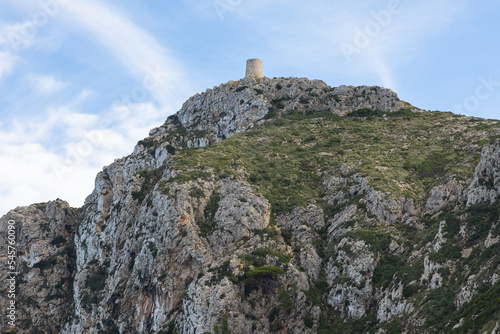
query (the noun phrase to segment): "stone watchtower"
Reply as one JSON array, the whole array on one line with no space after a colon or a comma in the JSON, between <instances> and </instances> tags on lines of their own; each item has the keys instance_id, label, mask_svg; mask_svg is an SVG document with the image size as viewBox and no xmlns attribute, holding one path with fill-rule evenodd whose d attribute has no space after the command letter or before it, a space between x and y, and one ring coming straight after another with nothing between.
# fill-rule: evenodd
<instances>
[{"instance_id":1,"label":"stone watchtower","mask_svg":"<svg viewBox=\"0 0 500 334\"><path fill-rule=\"evenodd\" d=\"M246 73L245 77L250 78L254 78L258 79L259 78L263 78L262 67L262 61L259 59L248 59L246 65Z\"/></svg>"}]
</instances>

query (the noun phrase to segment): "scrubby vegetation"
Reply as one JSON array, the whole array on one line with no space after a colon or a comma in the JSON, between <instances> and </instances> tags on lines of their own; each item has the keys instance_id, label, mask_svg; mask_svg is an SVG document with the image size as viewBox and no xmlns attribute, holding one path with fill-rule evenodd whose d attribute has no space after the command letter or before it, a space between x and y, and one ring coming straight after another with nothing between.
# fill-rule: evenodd
<instances>
[{"instance_id":1,"label":"scrubby vegetation","mask_svg":"<svg viewBox=\"0 0 500 334\"><path fill-rule=\"evenodd\" d=\"M231 178L247 181L269 200L272 210L270 227L254 232L264 240L282 242L294 251L289 255L267 248L258 248L240 257L245 270L236 277L229 268L229 261L219 268L211 269L212 277L205 284L212 285L226 277L242 288L246 299L255 291L274 294L278 288L277 304L270 309L268 317L270 332L277 332L284 328L279 318L292 304L294 293L277 284L286 271L289 262L300 254L301 246L296 245L292 231L276 225L276 216L307 205L312 200L324 210L326 221L353 203L364 216L345 223L346 227L353 228L342 237L354 241L363 241L376 258L376 267L369 277L374 289L392 289L401 284L403 297L414 304L426 320L422 327L430 333L449 332L463 318L463 326L453 332L460 333L478 332L481 327L472 325L473 319L493 316L498 319L498 309L487 304L489 298L495 300L496 287L481 286L484 292L458 311L455 303L456 293L466 277L479 272L484 261L493 261L492 266L498 265L498 245L480 251L478 245L483 242L500 214L496 207L478 205L459 211L444 211L439 215L421 218L423 229L398 223L390 226L377 226L368 222L374 217L358 193L339 206L325 202L324 178L333 173L349 178L355 171L366 178L371 186L391 196L405 196L417 202L426 199L431 188L450 179L469 180L478 162L482 146L500 137L500 122L461 117L449 113L403 110L391 114L366 109L358 110L343 118L326 111L293 111L282 113L283 100L274 100L266 123L209 147L178 152L173 161L173 167L181 173L165 182L183 183L199 179L212 180ZM307 315L303 320L305 328L316 328L318 333L330 333L332 329L344 333L373 332L381 328L388 333L401 333L402 320L397 317L386 323L377 322L375 309L369 309L367 315L359 321L344 321L340 313L327 305L330 288L323 272L304 294L311 306L320 306L321 315L318 321ZM426 282L420 282L424 269L423 257L415 261L410 256L416 248L428 253L429 260L440 265L441 287L430 291ZM214 219L220 197L216 191L210 198L202 217L197 221L201 236L209 236L215 229ZM327 237L327 228L315 230L317 237L312 243L324 264L337 255ZM446 222L443 233L446 239L436 252L426 248L435 239L442 221ZM400 253L391 252L391 243L396 238L405 250ZM460 229L465 227L471 233L467 240L460 239ZM349 244L345 244L343 251L350 256L356 256ZM204 194L194 188L189 195L203 199ZM472 256L465 258L461 250L472 247ZM348 278L340 277L337 282L348 282ZM492 180L482 180L485 186ZM494 234L500 235L498 226ZM307 104L306 97L300 103Z\"/></svg>"},{"instance_id":2,"label":"scrubby vegetation","mask_svg":"<svg viewBox=\"0 0 500 334\"><path fill-rule=\"evenodd\" d=\"M213 175L206 170L213 169L215 178L227 177L244 178L257 187L271 202L274 213L290 211L293 207L302 206L308 199L321 198L321 176L344 165L351 166L369 179L371 185L386 192L421 200L428 190L440 180L452 175L458 179L464 179L471 175L480 155L479 147L470 146L470 142L489 141L500 136L500 122L455 117L452 113L432 112L417 113L405 110L391 114L365 110L353 113L343 118L326 111L291 111L268 121L265 125L259 126L209 147L182 151L175 156L174 165L176 169L186 171L168 181L181 183L200 178L209 178ZM228 168L235 172L241 166L249 175L226 175ZM474 130L481 124L489 124L488 132Z\"/></svg>"},{"instance_id":3,"label":"scrubby vegetation","mask_svg":"<svg viewBox=\"0 0 500 334\"><path fill-rule=\"evenodd\" d=\"M140 189L131 193L133 199L139 201L137 202L142 203L148 194L153 188L160 178L161 178L164 168L159 168L149 171L141 171L136 175L142 182Z\"/></svg>"},{"instance_id":4,"label":"scrubby vegetation","mask_svg":"<svg viewBox=\"0 0 500 334\"><path fill-rule=\"evenodd\" d=\"M197 224L200 230L200 236L206 237L214 231L216 227L215 218L216 213L218 208L218 204L220 200L220 195L217 193L213 193L210 197L209 201L205 208L203 216L197 218Z\"/></svg>"}]
</instances>

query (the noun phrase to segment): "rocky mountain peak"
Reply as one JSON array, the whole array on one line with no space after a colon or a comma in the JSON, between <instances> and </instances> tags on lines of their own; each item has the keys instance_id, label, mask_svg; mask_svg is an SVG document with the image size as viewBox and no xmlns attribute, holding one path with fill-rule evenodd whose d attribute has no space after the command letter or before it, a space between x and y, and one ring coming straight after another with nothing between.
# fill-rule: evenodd
<instances>
[{"instance_id":1,"label":"rocky mountain peak","mask_svg":"<svg viewBox=\"0 0 500 334\"><path fill-rule=\"evenodd\" d=\"M230 81L189 98L175 115L170 116L163 125L150 131L150 137L139 143L146 144L136 148L136 153L149 151L152 146L156 147L160 144L169 147L170 152L180 149L204 147L230 137L264 122L264 119L273 117L293 110L303 112L310 110L323 110L341 116L360 109L375 110L389 113L405 109L416 109L409 104L399 99L396 93L389 89L379 87L361 86L347 86L331 87L320 80L311 80L304 78L265 78L246 77L238 81ZM168 155L168 151L161 150L155 153L155 157L165 159Z\"/></svg>"}]
</instances>

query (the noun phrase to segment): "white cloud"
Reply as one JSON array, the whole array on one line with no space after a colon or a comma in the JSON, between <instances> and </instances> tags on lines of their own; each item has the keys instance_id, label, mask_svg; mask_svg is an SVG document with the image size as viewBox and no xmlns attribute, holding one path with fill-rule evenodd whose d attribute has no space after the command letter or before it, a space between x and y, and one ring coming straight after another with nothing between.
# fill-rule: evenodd
<instances>
[{"instance_id":1,"label":"white cloud","mask_svg":"<svg viewBox=\"0 0 500 334\"><path fill-rule=\"evenodd\" d=\"M66 28L71 28L64 33L87 34L90 39L96 41L109 50L118 61L134 76L138 83L137 89L146 89L160 104L181 104L179 97L183 98L187 97L187 92L191 93L190 86L182 68L182 63L173 57L171 52L160 44L152 35L140 27L134 22L118 7L101 0L74 0L70 1L54 1L54 3L63 3L53 8L46 24L37 30L44 28L53 20L63 23ZM45 13L37 0L9 0L11 4L31 13L31 17L35 17L35 13ZM28 24L34 23L28 20Z\"/></svg>"},{"instance_id":2,"label":"white cloud","mask_svg":"<svg viewBox=\"0 0 500 334\"><path fill-rule=\"evenodd\" d=\"M5 75L9 73L12 69L17 59L17 58L10 47L11 45L11 39L12 34L20 30L24 25L20 23L21 24L4 25L0 26L0 47L2 48L0 51L0 82L4 77Z\"/></svg>"},{"instance_id":3,"label":"white cloud","mask_svg":"<svg viewBox=\"0 0 500 334\"><path fill-rule=\"evenodd\" d=\"M7 52L0 52L0 82L4 76L10 72L13 67L16 60L15 56Z\"/></svg>"},{"instance_id":4,"label":"white cloud","mask_svg":"<svg viewBox=\"0 0 500 334\"><path fill-rule=\"evenodd\" d=\"M67 85L62 82L57 80L54 76L36 75L31 74L28 78L30 84L37 93L42 94L49 95L59 91L63 89Z\"/></svg>"},{"instance_id":5,"label":"white cloud","mask_svg":"<svg viewBox=\"0 0 500 334\"><path fill-rule=\"evenodd\" d=\"M38 115L30 118L18 115L16 121L0 123L0 161L7 162L0 166L0 194L3 200L0 204L0 214L17 206L60 198L67 200L74 206L81 206L85 197L92 191L95 175L107 164L111 163L114 159L131 153L136 142L146 136L150 129L162 123L167 115L175 111L172 106L179 106L185 96L188 84L180 63L154 37L139 27L116 7L100 0L72 0L65 5L61 5L57 14L49 18L49 22L54 19L65 31L47 29L46 25L38 29L38 33L22 40L21 50L38 45L42 39L53 38L42 32L88 35L89 39L97 42L108 50L138 82L137 86L122 94L132 96L128 101L117 100L108 110L96 115L79 111L86 100L98 94L94 91L83 90L76 95L74 100L62 106L49 107L41 105ZM49 95L59 92L67 86L64 82L52 75L26 74L30 86L33 90L31 98L41 94ZM4 54L0 52L0 78L12 68L15 54L9 39L0 33L0 47L11 49ZM38 0L11 0L12 4L21 8L31 17L41 10ZM157 103L149 103L147 98L134 99L134 94L142 94L146 89L155 99ZM21 32L30 22L7 27L0 31ZM21 52L17 57L25 56Z\"/></svg>"},{"instance_id":6,"label":"white cloud","mask_svg":"<svg viewBox=\"0 0 500 334\"><path fill-rule=\"evenodd\" d=\"M117 8L98 0L75 0L62 8L64 14L67 21L78 25L91 34L93 39L99 40L135 77L139 84L149 90L156 100L165 103L177 102L178 96L184 96L187 88L187 81L181 69L181 64L171 56L169 51L158 43L154 37L139 27Z\"/></svg>"},{"instance_id":7,"label":"white cloud","mask_svg":"<svg viewBox=\"0 0 500 334\"><path fill-rule=\"evenodd\" d=\"M67 106L50 109L35 118L17 120L8 126L4 124L0 129L0 162L2 160L0 176L0 195L3 199L0 205L0 215L17 206L61 198L70 202L71 206L82 206L85 197L91 193L96 175L104 165L110 164L115 158L130 154L138 140L143 138L149 130L162 122L165 114L173 110L161 110L149 103L128 105L128 113L123 114L123 106L110 109L101 115L85 114Z\"/></svg>"},{"instance_id":8,"label":"white cloud","mask_svg":"<svg viewBox=\"0 0 500 334\"><path fill-rule=\"evenodd\" d=\"M27 21L11 24L7 24L0 27L0 45L4 44L3 45L9 48L11 52L17 52L25 48L29 47L33 44L36 34L34 29L33 31L33 25L31 21Z\"/></svg>"},{"instance_id":9,"label":"white cloud","mask_svg":"<svg viewBox=\"0 0 500 334\"><path fill-rule=\"evenodd\" d=\"M17 61L21 59L19 55L20 52L32 47L36 40L38 28L34 24L30 20L11 24L6 24L0 25L0 82L3 77L11 71ZM55 88L55 86L50 87L50 82L46 81L42 81L39 88L44 89Z\"/></svg>"}]
</instances>

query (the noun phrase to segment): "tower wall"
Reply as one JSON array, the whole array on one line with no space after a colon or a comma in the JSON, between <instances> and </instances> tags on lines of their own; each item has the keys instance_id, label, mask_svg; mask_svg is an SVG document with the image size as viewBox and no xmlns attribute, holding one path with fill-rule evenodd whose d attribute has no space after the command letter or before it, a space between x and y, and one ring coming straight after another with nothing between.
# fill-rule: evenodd
<instances>
[{"instance_id":1,"label":"tower wall","mask_svg":"<svg viewBox=\"0 0 500 334\"><path fill-rule=\"evenodd\" d=\"M259 59L248 59L246 65L246 73L245 77L259 78L263 78L262 67L262 61Z\"/></svg>"}]
</instances>

